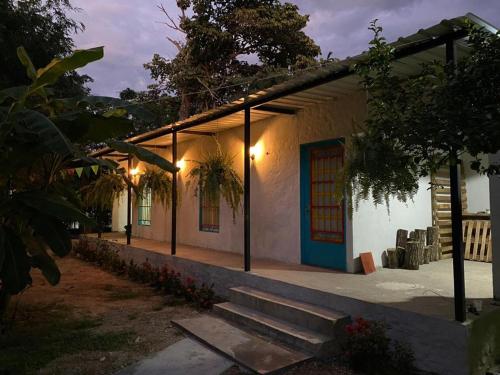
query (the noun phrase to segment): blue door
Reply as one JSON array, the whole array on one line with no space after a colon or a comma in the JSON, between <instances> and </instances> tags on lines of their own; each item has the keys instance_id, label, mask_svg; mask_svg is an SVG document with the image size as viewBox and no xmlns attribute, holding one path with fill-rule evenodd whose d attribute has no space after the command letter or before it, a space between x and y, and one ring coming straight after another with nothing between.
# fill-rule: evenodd
<instances>
[{"instance_id":1,"label":"blue door","mask_svg":"<svg viewBox=\"0 0 500 375\"><path fill-rule=\"evenodd\" d=\"M300 166L301 224L301 262L306 264L341 270L346 270L345 201L338 201L335 197L335 188L344 160L344 150L343 139L301 145Z\"/></svg>"}]
</instances>

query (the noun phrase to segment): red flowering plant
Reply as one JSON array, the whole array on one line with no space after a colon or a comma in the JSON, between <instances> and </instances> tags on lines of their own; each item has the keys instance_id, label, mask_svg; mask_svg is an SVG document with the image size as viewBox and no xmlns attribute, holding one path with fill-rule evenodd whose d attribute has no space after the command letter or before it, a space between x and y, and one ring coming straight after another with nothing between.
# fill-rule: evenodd
<instances>
[{"instance_id":1,"label":"red flowering plant","mask_svg":"<svg viewBox=\"0 0 500 375\"><path fill-rule=\"evenodd\" d=\"M188 302L192 302L196 300L197 293L197 289L195 280L191 277L187 277L185 280L184 287L184 296L185 298Z\"/></svg>"},{"instance_id":2,"label":"red flowering plant","mask_svg":"<svg viewBox=\"0 0 500 375\"><path fill-rule=\"evenodd\" d=\"M79 258L96 264L106 270L121 275L125 275L133 281L148 284L153 287L158 291L176 297L177 300L183 300L187 302L192 303L195 307L205 309L211 308L216 298L212 285L208 287L205 283L198 287L195 279L191 277L187 277L183 280L182 275L178 272L171 269L166 265L160 268L154 266L147 260L139 266L131 259L127 264L120 256L118 251L111 248L107 244L100 242L96 246L92 246L87 240L82 239L73 249Z\"/></svg>"},{"instance_id":3,"label":"red flowering plant","mask_svg":"<svg viewBox=\"0 0 500 375\"><path fill-rule=\"evenodd\" d=\"M399 342L394 342L386 335L387 327L385 323L378 321L365 320L361 317L356 319L353 323L346 326L345 329L347 338L343 346L343 352L344 360L350 365L353 370L362 372L371 375L411 374L415 372L413 353L409 347Z\"/></svg>"}]
</instances>

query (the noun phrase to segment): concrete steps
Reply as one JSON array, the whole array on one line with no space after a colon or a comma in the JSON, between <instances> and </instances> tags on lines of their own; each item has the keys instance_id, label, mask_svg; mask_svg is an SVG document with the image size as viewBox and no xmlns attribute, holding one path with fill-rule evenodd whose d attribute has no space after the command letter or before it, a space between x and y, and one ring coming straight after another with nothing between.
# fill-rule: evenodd
<instances>
[{"instance_id":1,"label":"concrete steps","mask_svg":"<svg viewBox=\"0 0 500 375\"><path fill-rule=\"evenodd\" d=\"M240 365L258 374L268 374L283 370L312 358L311 355L294 350L268 341L258 336L240 329L222 319L207 315L203 315L195 318L176 320L171 322L204 344L229 358Z\"/></svg>"},{"instance_id":2,"label":"concrete steps","mask_svg":"<svg viewBox=\"0 0 500 375\"><path fill-rule=\"evenodd\" d=\"M309 304L251 288L242 286L240 287L230 288L230 298L231 302L253 309L308 329L328 335L332 335L339 334L339 327L343 332L343 327L349 322L349 318L345 315L332 310Z\"/></svg>"},{"instance_id":3,"label":"concrete steps","mask_svg":"<svg viewBox=\"0 0 500 375\"><path fill-rule=\"evenodd\" d=\"M327 309L267 292L244 286L229 288L230 302L221 303L214 306L214 312L220 316L234 324L256 332L291 347L311 354L315 356L323 356L333 353L338 346L338 340L343 338L344 327L349 321L349 316Z\"/></svg>"},{"instance_id":4,"label":"concrete steps","mask_svg":"<svg viewBox=\"0 0 500 375\"><path fill-rule=\"evenodd\" d=\"M284 343L292 347L300 349L311 354L318 355L333 342L333 338L284 321L263 313L243 306L228 302L220 304L214 306L214 312L218 315L238 326L242 325L250 329L266 336Z\"/></svg>"},{"instance_id":5,"label":"concrete steps","mask_svg":"<svg viewBox=\"0 0 500 375\"><path fill-rule=\"evenodd\" d=\"M335 352L343 338L345 325L350 321L349 317L335 311L248 287L235 287L229 289L230 301L214 305L214 316L174 321L174 323L213 348L231 357L235 361L254 371L264 373L276 371L312 357L323 357ZM276 354L277 361L269 368L258 361L268 362L259 345L270 345L267 349ZM241 353L247 353L242 360ZM250 355L249 352L257 351Z\"/></svg>"}]
</instances>

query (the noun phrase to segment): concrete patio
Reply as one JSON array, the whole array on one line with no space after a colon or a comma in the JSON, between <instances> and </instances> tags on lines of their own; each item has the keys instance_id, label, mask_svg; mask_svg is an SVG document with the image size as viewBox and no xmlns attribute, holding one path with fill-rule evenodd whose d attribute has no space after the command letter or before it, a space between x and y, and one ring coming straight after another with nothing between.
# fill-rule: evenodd
<instances>
[{"instance_id":1,"label":"concrete patio","mask_svg":"<svg viewBox=\"0 0 500 375\"><path fill-rule=\"evenodd\" d=\"M453 319L453 280L452 259L446 259L421 266L419 271L399 269L378 268L376 273L368 275L339 272L312 266L292 264L254 257L252 261L252 268L250 273L271 279L308 288L405 310L451 320ZM485 310L489 309L493 297L492 282L492 263L465 261L466 290L467 300L481 299ZM240 254L178 244L176 257L243 272L243 260ZM170 243L138 238L133 238L130 247L170 256ZM115 243L126 244L126 239L123 233L105 233L102 238Z\"/></svg>"}]
</instances>

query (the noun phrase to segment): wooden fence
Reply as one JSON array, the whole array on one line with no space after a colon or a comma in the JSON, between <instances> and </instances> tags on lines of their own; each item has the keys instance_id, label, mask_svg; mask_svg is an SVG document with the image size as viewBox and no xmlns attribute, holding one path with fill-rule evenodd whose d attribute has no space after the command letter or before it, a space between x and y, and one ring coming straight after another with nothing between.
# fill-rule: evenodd
<instances>
[{"instance_id":1,"label":"wooden fence","mask_svg":"<svg viewBox=\"0 0 500 375\"><path fill-rule=\"evenodd\" d=\"M470 260L486 262L492 262L491 229L490 220L464 220L463 223L464 247L464 257L466 260Z\"/></svg>"}]
</instances>

